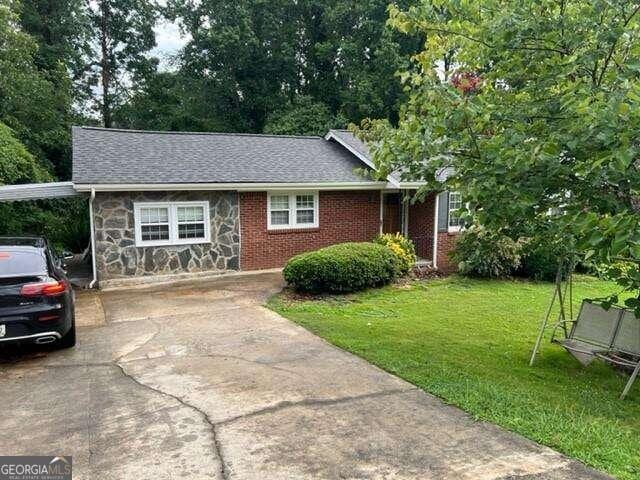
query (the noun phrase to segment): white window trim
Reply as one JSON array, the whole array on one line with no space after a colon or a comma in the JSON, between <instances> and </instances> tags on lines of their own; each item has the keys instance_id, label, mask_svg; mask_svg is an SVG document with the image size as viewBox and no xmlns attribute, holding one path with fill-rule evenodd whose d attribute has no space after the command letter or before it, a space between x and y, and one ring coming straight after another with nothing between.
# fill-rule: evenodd
<instances>
[{"instance_id":1,"label":"white window trim","mask_svg":"<svg viewBox=\"0 0 640 480\"><path fill-rule=\"evenodd\" d=\"M134 221L135 241L136 247L184 245L211 243L210 224L209 201L179 201L177 202L134 202ZM140 220L141 216L140 211L143 208L167 208L169 216L169 240L158 240L144 241L141 237L141 224ZM200 239L182 239L178 238L178 232L177 209L180 207L190 207L195 206L203 207L204 213L204 238Z\"/></svg>"},{"instance_id":2,"label":"white window trim","mask_svg":"<svg viewBox=\"0 0 640 480\"><path fill-rule=\"evenodd\" d=\"M449 193L448 199L447 212L447 229L448 233L456 233L461 231L462 227L461 225L450 225L452 208L451 207L451 194L460 195L459 192L454 191ZM460 209L453 209L456 210L460 210L462 207L462 201Z\"/></svg>"},{"instance_id":3,"label":"white window trim","mask_svg":"<svg viewBox=\"0 0 640 480\"><path fill-rule=\"evenodd\" d=\"M275 192L268 192L267 199L267 230L283 230L296 229L319 228L319 198L318 191L295 191L291 192L287 191ZM288 196L289 218L289 223L285 225L272 225L271 220L271 196ZM314 202L313 211L314 209L314 222L301 224L297 223L296 206L296 195L312 195Z\"/></svg>"}]
</instances>

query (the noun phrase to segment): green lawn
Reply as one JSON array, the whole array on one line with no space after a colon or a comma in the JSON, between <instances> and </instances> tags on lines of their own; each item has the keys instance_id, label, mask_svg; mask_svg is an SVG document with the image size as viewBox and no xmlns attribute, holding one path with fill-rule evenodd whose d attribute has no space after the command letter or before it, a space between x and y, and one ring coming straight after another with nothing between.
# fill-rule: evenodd
<instances>
[{"instance_id":1,"label":"green lawn","mask_svg":"<svg viewBox=\"0 0 640 480\"><path fill-rule=\"evenodd\" d=\"M529 367L528 362L539 324L551 294L552 284L521 281L485 281L455 277L383 288L349 296L310 300L293 299L285 293L270 299L269 307L343 349L350 351L469 412L477 418L495 423L579 459L588 464L622 479L640 479L640 381L625 401L617 400L626 379L599 362L585 369L559 346L545 342L535 366ZM576 309L583 297L597 297L615 291L615 285L588 277L577 277L574 287Z\"/></svg>"}]
</instances>

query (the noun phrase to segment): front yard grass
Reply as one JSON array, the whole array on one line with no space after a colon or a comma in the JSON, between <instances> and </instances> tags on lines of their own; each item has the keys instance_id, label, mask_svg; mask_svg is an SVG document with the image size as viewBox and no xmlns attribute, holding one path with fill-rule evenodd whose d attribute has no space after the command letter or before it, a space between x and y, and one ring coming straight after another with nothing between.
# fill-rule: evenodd
<instances>
[{"instance_id":1,"label":"front yard grass","mask_svg":"<svg viewBox=\"0 0 640 480\"><path fill-rule=\"evenodd\" d=\"M472 280L454 276L450 278L392 286L347 296L316 299L302 299L283 293L272 298L268 304L271 308L334 344L366 359L372 363L465 410L476 418L497 424L555 449L624 480L640 478L640 382L636 384L625 401L617 399L627 379L598 361L585 369L559 346L544 342L536 364L529 368L528 362L539 324L552 290L552 284L539 282ZM616 290L613 284L585 276L576 278L574 286L574 312L583 297L599 297Z\"/></svg>"}]
</instances>

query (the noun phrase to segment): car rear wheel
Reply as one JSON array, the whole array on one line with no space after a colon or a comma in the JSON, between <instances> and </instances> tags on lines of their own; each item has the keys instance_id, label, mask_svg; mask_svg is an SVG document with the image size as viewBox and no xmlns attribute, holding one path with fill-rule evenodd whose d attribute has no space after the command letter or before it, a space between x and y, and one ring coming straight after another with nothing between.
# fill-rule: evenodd
<instances>
[{"instance_id":1,"label":"car rear wheel","mask_svg":"<svg viewBox=\"0 0 640 480\"><path fill-rule=\"evenodd\" d=\"M56 342L55 346L60 349L70 348L75 346L76 342L75 321L74 320L69 331L61 338Z\"/></svg>"}]
</instances>

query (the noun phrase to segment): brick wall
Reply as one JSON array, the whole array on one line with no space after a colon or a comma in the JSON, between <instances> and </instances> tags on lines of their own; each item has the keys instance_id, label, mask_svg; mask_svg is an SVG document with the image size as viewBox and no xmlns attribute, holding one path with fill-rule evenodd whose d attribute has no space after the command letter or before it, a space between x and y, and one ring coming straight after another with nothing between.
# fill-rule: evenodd
<instances>
[{"instance_id":1,"label":"brick wall","mask_svg":"<svg viewBox=\"0 0 640 480\"><path fill-rule=\"evenodd\" d=\"M447 274L457 271L457 265L449 258L449 254L453 249L459 233L438 232L437 264L438 270Z\"/></svg>"},{"instance_id":2,"label":"brick wall","mask_svg":"<svg viewBox=\"0 0 640 480\"><path fill-rule=\"evenodd\" d=\"M409 204L408 221L408 236L414 243L416 249L416 253L419 259L432 260L433 254L434 223L435 207L435 194L429 194L421 201Z\"/></svg>"},{"instance_id":3,"label":"brick wall","mask_svg":"<svg viewBox=\"0 0 640 480\"><path fill-rule=\"evenodd\" d=\"M280 267L284 266L287 260L296 254L338 243L353 241L370 241L379 233L380 191L320 191L319 196L319 228L267 231L267 192L246 192L240 194L241 254L241 270L253 270Z\"/></svg>"}]
</instances>

